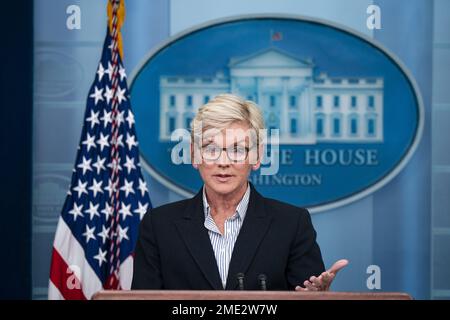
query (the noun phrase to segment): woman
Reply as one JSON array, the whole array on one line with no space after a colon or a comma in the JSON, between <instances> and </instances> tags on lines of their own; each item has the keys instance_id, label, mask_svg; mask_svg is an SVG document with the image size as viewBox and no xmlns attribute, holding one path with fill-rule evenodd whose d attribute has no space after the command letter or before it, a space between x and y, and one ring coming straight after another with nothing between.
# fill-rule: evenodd
<instances>
[{"instance_id":1,"label":"woman","mask_svg":"<svg viewBox=\"0 0 450 320\"><path fill-rule=\"evenodd\" d=\"M263 198L248 180L251 170L257 170L261 165L263 118L260 110L252 101L245 101L235 95L223 94L216 97L199 109L191 125L192 136L191 153L194 168L198 170L204 185L195 197L159 207L148 212L141 223L138 241L136 246L132 289L179 289L190 290L203 289L208 290L217 289L234 290L238 289L255 290L261 289L274 290L328 290L336 273L348 263L344 260L339 261L325 273L320 250L308 211L279 201Z\"/></svg>"}]
</instances>

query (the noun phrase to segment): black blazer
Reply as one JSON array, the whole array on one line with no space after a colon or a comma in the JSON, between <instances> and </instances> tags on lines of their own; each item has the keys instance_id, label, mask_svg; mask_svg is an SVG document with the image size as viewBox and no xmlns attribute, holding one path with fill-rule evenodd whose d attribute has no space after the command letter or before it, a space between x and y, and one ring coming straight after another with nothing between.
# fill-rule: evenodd
<instances>
[{"instance_id":1,"label":"black blazer","mask_svg":"<svg viewBox=\"0 0 450 320\"><path fill-rule=\"evenodd\" d=\"M245 273L244 285L246 290L260 290L259 274L266 274L267 290L292 290L311 276L316 276L325 271L320 249L316 242L316 234L307 210L278 201L262 197L251 184L251 192L247 212L232 253L225 290L238 290L237 273ZM172 203L150 210L144 217L141 223L135 253L132 289L210 290L223 288L208 232L204 225L204 216L202 196L202 189L194 198Z\"/></svg>"}]
</instances>

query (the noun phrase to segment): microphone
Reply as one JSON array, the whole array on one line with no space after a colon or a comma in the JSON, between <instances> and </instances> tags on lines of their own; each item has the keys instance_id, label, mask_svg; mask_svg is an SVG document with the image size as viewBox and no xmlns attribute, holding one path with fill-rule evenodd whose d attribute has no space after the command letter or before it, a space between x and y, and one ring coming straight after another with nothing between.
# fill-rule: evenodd
<instances>
[{"instance_id":1,"label":"microphone","mask_svg":"<svg viewBox=\"0 0 450 320\"><path fill-rule=\"evenodd\" d=\"M245 275L243 273L239 273L236 275L238 282L239 290L244 290L244 279Z\"/></svg>"},{"instance_id":2,"label":"microphone","mask_svg":"<svg viewBox=\"0 0 450 320\"><path fill-rule=\"evenodd\" d=\"M260 274L258 277L258 278L260 282L260 284L261 290L266 291L267 289L266 282L267 278L265 274Z\"/></svg>"}]
</instances>

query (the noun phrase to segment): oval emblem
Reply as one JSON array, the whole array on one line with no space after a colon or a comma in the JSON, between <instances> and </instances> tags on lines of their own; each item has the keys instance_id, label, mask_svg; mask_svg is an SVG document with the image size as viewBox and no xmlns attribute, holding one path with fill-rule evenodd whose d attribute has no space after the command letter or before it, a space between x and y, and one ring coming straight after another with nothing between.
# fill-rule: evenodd
<instances>
[{"instance_id":1,"label":"oval emblem","mask_svg":"<svg viewBox=\"0 0 450 320\"><path fill-rule=\"evenodd\" d=\"M261 170L251 173L250 180L264 196L309 208L313 212L331 209L359 199L379 189L399 173L411 157L420 140L423 124L423 108L420 94L413 78L397 58L371 39L354 31L319 20L293 16L257 16L253 15L224 20L192 29L173 37L149 54L132 78L131 99L136 119L143 167L153 176L169 188L186 196L192 196L203 185L198 173L190 164L177 164L172 161L171 152L178 141L171 141L171 133L178 128L188 128L197 108L219 93L231 92L256 102L263 111L267 129L279 129L278 164L268 163L264 167L274 166L272 174L261 174Z\"/></svg>"}]
</instances>

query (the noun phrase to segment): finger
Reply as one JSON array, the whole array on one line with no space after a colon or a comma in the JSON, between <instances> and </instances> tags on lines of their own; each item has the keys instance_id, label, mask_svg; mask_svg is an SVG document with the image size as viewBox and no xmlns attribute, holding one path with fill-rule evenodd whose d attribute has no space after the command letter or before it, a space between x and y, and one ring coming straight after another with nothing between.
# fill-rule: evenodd
<instances>
[{"instance_id":1,"label":"finger","mask_svg":"<svg viewBox=\"0 0 450 320\"><path fill-rule=\"evenodd\" d=\"M309 291L319 291L319 289L313 285L312 284L308 286L307 289Z\"/></svg>"},{"instance_id":2,"label":"finger","mask_svg":"<svg viewBox=\"0 0 450 320\"><path fill-rule=\"evenodd\" d=\"M330 274L329 272L325 271L326 272L322 272L319 277L319 278L322 282L327 280Z\"/></svg>"},{"instance_id":3,"label":"finger","mask_svg":"<svg viewBox=\"0 0 450 320\"><path fill-rule=\"evenodd\" d=\"M315 277L312 282L314 286L318 288L320 290L321 290L323 285L322 278L318 277L320 278L317 278Z\"/></svg>"},{"instance_id":4,"label":"finger","mask_svg":"<svg viewBox=\"0 0 450 320\"><path fill-rule=\"evenodd\" d=\"M324 286L324 290L328 290L328 289L331 284L333 277L333 275L327 272L323 274L323 277L321 274L322 280L322 285Z\"/></svg>"},{"instance_id":5,"label":"finger","mask_svg":"<svg viewBox=\"0 0 450 320\"><path fill-rule=\"evenodd\" d=\"M315 291L319 290L310 282L308 280L305 284L306 289L310 291Z\"/></svg>"},{"instance_id":6,"label":"finger","mask_svg":"<svg viewBox=\"0 0 450 320\"><path fill-rule=\"evenodd\" d=\"M348 265L349 261L345 259L341 259L343 260L339 260L332 265L332 266L327 272L334 274L335 274L343 268Z\"/></svg>"},{"instance_id":7,"label":"finger","mask_svg":"<svg viewBox=\"0 0 450 320\"><path fill-rule=\"evenodd\" d=\"M331 275L329 272L325 272L321 274L320 278L322 279L323 283L328 283L330 281Z\"/></svg>"},{"instance_id":8,"label":"finger","mask_svg":"<svg viewBox=\"0 0 450 320\"><path fill-rule=\"evenodd\" d=\"M324 284L325 286L325 290L329 290L330 287L332 283L334 278L335 278L335 274L331 273L329 273L326 278L326 283Z\"/></svg>"},{"instance_id":9,"label":"finger","mask_svg":"<svg viewBox=\"0 0 450 320\"><path fill-rule=\"evenodd\" d=\"M295 291L307 291L307 289L300 286L296 286L295 289Z\"/></svg>"}]
</instances>

